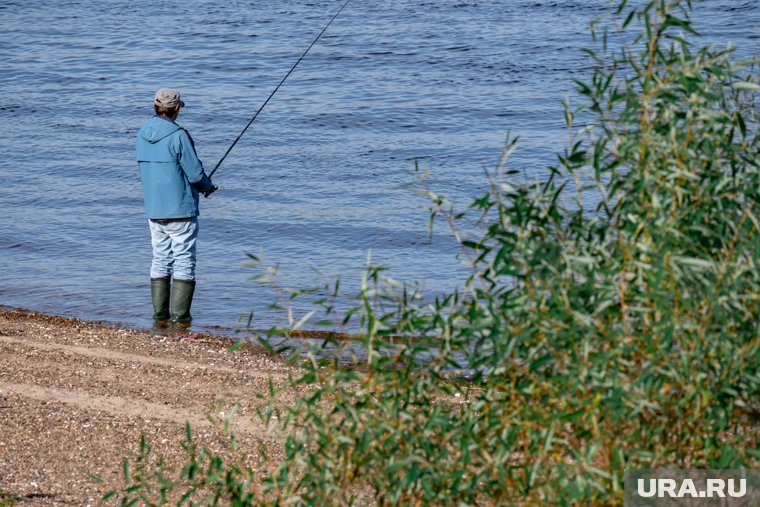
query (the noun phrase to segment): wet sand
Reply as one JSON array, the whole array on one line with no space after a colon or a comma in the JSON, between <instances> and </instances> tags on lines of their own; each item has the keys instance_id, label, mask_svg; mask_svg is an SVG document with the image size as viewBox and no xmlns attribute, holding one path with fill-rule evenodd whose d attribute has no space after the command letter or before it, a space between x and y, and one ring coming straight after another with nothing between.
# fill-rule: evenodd
<instances>
[{"instance_id":1,"label":"wet sand","mask_svg":"<svg viewBox=\"0 0 760 507\"><path fill-rule=\"evenodd\" d=\"M196 442L213 450L222 450L226 439L212 419L227 415L236 403L240 407L230 424L241 448L251 452L262 447L275 462L282 454L281 439L274 428L266 428L254 411L261 402L255 394L267 392L270 376L277 387L285 384L298 370L254 347L244 347L232 353L227 350L234 342L228 338L177 331L162 335L22 311L0 310L0 506L4 496L13 495L17 505L96 505L104 492L122 485L122 459L136 454L141 434L145 434L156 454L164 454L169 465L184 463L181 448L186 420L194 426ZM251 467L261 467L256 454L246 458ZM90 478L91 473L105 481L100 484ZM286 393L285 402L298 393Z\"/></svg>"}]
</instances>

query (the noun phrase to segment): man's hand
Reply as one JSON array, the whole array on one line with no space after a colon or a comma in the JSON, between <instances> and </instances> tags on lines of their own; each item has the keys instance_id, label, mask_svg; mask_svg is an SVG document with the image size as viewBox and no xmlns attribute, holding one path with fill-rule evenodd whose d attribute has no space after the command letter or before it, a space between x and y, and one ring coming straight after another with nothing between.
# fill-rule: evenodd
<instances>
[{"instance_id":1,"label":"man's hand","mask_svg":"<svg viewBox=\"0 0 760 507\"><path fill-rule=\"evenodd\" d=\"M218 187L212 184L207 190L202 192L204 196L206 198L217 190L218 190Z\"/></svg>"}]
</instances>

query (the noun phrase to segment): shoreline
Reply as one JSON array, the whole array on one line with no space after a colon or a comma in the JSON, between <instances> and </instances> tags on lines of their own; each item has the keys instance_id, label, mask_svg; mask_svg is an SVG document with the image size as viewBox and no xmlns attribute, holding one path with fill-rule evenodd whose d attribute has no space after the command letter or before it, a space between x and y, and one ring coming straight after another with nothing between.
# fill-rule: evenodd
<instances>
[{"instance_id":1,"label":"shoreline","mask_svg":"<svg viewBox=\"0 0 760 507\"><path fill-rule=\"evenodd\" d=\"M17 312L23 314L36 317L83 323L106 328L122 329L162 336L179 333L186 333L230 342L230 346L242 340L246 340L263 353L267 354L263 348L255 344L249 339L258 335L267 335L270 329L258 328L240 328L236 329L219 325L201 327L202 331L194 330L191 326L181 331L177 328L150 328L135 326L123 322L103 320L91 320L86 318L65 316L19 307L0 304L0 314ZM339 331L327 329L322 330L306 328L277 335L285 339L300 339L320 341L327 339L338 341L359 341L363 335L360 331L353 332ZM418 340L418 337L409 337L390 335L382 337L390 343L401 342L408 340ZM208 329L221 331L216 333ZM241 335L236 337L235 333Z\"/></svg>"},{"instance_id":2,"label":"shoreline","mask_svg":"<svg viewBox=\"0 0 760 507\"><path fill-rule=\"evenodd\" d=\"M298 370L255 346L245 346L230 354L227 349L238 340L213 334L176 331L160 334L116 325L0 307L0 493L0 506L7 497L17 505L96 505L106 491L122 485L122 459L136 454L142 433L152 445L155 453L164 455L170 467L183 463L182 442L186 420L192 423L197 443L220 452L225 448L225 437L208 417L217 422L237 406L237 413L230 422L241 449L258 449L262 444L271 458L282 455L282 441L274 428L266 428L256 415L256 408L264 403L255 394L268 392L270 379L276 387L283 387ZM283 399L290 400L300 394L291 387ZM91 474L102 478L102 485L91 479ZM257 466L255 456L248 456L253 466Z\"/></svg>"},{"instance_id":3,"label":"shoreline","mask_svg":"<svg viewBox=\"0 0 760 507\"><path fill-rule=\"evenodd\" d=\"M141 331L158 335L164 335L173 331L168 329L161 329L154 327L145 327L127 322L112 320L91 319L84 316L79 317L58 314L53 311L37 310L22 307L0 304L0 313L7 312L16 312L42 318L51 318L88 323L96 326L116 328L137 331ZM230 339L234 341L246 337L235 338L235 334L249 333L249 338L251 334L262 331L253 329L235 328L227 326L217 325L209 325L207 326L200 326L196 329L191 326L186 330L193 334L217 337L221 339Z\"/></svg>"}]
</instances>

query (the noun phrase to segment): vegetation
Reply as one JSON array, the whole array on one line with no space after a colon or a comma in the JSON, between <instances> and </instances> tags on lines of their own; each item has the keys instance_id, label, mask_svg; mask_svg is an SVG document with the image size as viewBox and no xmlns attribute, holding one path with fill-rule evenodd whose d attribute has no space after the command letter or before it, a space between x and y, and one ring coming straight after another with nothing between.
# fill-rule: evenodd
<instances>
[{"instance_id":1,"label":"vegetation","mask_svg":"<svg viewBox=\"0 0 760 507\"><path fill-rule=\"evenodd\" d=\"M235 505L263 504L331 505L622 504L622 478L625 468L748 468L760 466L758 445L760 325L760 197L756 96L760 88L755 67L731 61L731 51L693 47L697 36L690 19L690 2L659 0L633 6L621 1L613 18L593 25L592 72L589 81L576 83L586 103L565 113L571 142L542 182L530 183L505 165L516 142L508 142L503 162L491 176L489 190L461 214L442 197L427 190L433 216L446 219L473 270L463 289L427 304L413 289L386 279L381 268L369 267L355 308L339 316L331 306L338 289L320 303L340 322L362 324L363 368L342 369L336 360L307 361L302 377L293 382L310 388L280 419L287 432L284 460L258 479L257 495L245 498L228 490L218 498ZM170 483L175 490L215 487L218 476L231 477L234 484L247 485L247 472L220 464L200 484L184 473ZM137 500L141 483L117 493L124 505ZM479 234L468 239L457 224L477 222ZM275 411L276 392L269 410L261 411L266 423ZM387 335L407 338L388 345Z\"/></svg>"},{"instance_id":2,"label":"vegetation","mask_svg":"<svg viewBox=\"0 0 760 507\"><path fill-rule=\"evenodd\" d=\"M10 507L15 506L19 499L20 499L19 495L8 492L0 487L0 507Z\"/></svg>"}]
</instances>

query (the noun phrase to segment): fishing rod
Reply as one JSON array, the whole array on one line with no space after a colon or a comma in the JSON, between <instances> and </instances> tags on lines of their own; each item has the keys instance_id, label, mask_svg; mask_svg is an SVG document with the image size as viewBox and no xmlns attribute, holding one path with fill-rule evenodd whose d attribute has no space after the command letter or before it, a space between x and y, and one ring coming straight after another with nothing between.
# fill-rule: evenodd
<instances>
[{"instance_id":1,"label":"fishing rod","mask_svg":"<svg viewBox=\"0 0 760 507\"><path fill-rule=\"evenodd\" d=\"M327 29L351 0L346 0L342 6L335 14L314 40L295 63L259 108L253 116L221 158L209 175L210 179L234 147L264 108L295 69L299 63L302 61L309 51L317 42L325 32Z\"/></svg>"}]
</instances>

